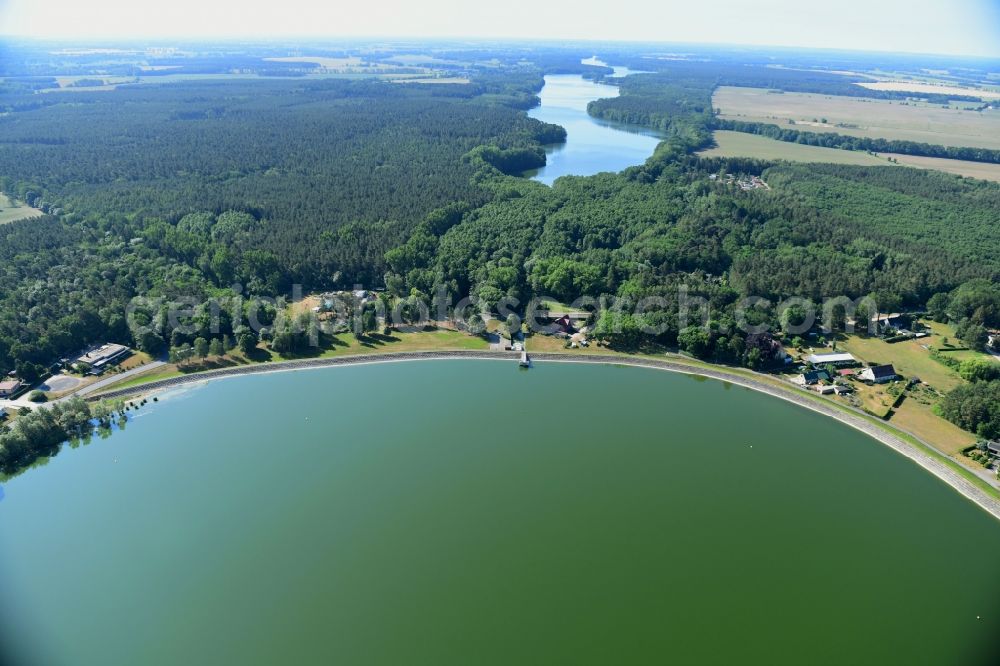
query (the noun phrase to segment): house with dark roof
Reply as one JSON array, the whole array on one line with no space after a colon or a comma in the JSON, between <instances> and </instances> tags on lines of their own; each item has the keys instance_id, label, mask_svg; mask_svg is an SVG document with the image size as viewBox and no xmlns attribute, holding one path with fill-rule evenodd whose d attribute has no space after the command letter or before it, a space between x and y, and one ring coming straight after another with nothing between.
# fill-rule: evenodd
<instances>
[{"instance_id":1,"label":"house with dark roof","mask_svg":"<svg viewBox=\"0 0 1000 666\"><path fill-rule=\"evenodd\" d=\"M860 373L860 376L863 380L874 383L884 383L900 379L899 375L895 371L893 365L880 365L878 366L871 366Z\"/></svg>"},{"instance_id":2,"label":"house with dark roof","mask_svg":"<svg viewBox=\"0 0 1000 666\"><path fill-rule=\"evenodd\" d=\"M909 326L912 320L911 316L899 313L893 313L889 314L881 314L871 318L872 324L877 325L880 329L885 328L893 328L897 329Z\"/></svg>"},{"instance_id":3,"label":"house with dark roof","mask_svg":"<svg viewBox=\"0 0 1000 666\"><path fill-rule=\"evenodd\" d=\"M568 313L552 321L551 328L552 332L557 335L571 335L577 332L577 329L573 326L573 322Z\"/></svg>"},{"instance_id":4,"label":"house with dark roof","mask_svg":"<svg viewBox=\"0 0 1000 666\"><path fill-rule=\"evenodd\" d=\"M807 371L793 379L793 382L802 386L811 386L817 384L822 381L830 381L830 374L825 370L810 370L812 371Z\"/></svg>"}]
</instances>

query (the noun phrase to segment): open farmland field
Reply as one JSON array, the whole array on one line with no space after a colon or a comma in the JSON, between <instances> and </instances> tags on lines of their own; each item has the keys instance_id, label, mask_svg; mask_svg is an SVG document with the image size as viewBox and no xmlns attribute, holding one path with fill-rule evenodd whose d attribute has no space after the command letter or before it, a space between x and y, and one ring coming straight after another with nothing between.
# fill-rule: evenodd
<instances>
[{"instance_id":1,"label":"open farmland field","mask_svg":"<svg viewBox=\"0 0 1000 666\"><path fill-rule=\"evenodd\" d=\"M0 192L0 225L22 219L37 217L42 215L41 211L30 207L23 203L13 201Z\"/></svg>"},{"instance_id":2,"label":"open farmland field","mask_svg":"<svg viewBox=\"0 0 1000 666\"><path fill-rule=\"evenodd\" d=\"M396 77L389 76L388 79L395 83L407 83L430 84L466 84L470 83L470 79L463 77L420 77L416 78Z\"/></svg>"},{"instance_id":3,"label":"open farmland field","mask_svg":"<svg viewBox=\"0 0 1000 666\"><path fill-rule=\"evenodd\" d=\"M819 162L873 166L888 166L889 162L864 152L812 146L780 141L752 134L728 131L716 131L714 135L717 146L698 154L707 157L751 157L772 160L785 160L795 162Z\"/></svg>"},{"instance_id":4,"label":"open farmland field","mask_svg":"<svg viewBox=\"0 0 1000 666\"><path fill-rule=\"evenodd\" d=\"M920 168L936 170L972 178L1000 182L1000 164L993 164L960 160L898 154L892 153L881 154L896 159L900 164Z\"/></svg>"},{"instance_id":5,"label":"open farmland field","mask_svg":"<svg viewBox=\"0 0 1000 666\"><path fill-rule=\"evenodd\" d=\"M268 62L296 63L309 64L315 64L322 68L337 70L349 68L357 68L365 65L360 57L344 57L340 58L317 56L296 56L294 57L277 57L263 58Z\"/></svg>"},{"instance_id":6,"label":"open farmland field","mask_svg":"<svg viewBox=\"0 0 1000 666\"><path fill-rule=\"evenodd\" d=\"M877 82L862 82L857 85L873 90L910 92L921 94L937 94L963 96L978 96L985 100L1000 99L1000 91L997 90L919 82L920 81L879 81Z\"/></svg>"},{"instance_id":7,"label":"open farmland field","mask_svg":"<svg viewBox=\"0 0 1000 666\"><path fill-rule=\"evenodd\" d=\"M721 117L725 119L774 124L804 131L831 132L855 136L905 140L950 146L964 146L1000 149L1000 110L976 111L944 107L913 102L905 104L893 101L807 93L777 93L758 88L719 87L713 98L714 107L721 110Z\"/></svg>"}]
</instances>

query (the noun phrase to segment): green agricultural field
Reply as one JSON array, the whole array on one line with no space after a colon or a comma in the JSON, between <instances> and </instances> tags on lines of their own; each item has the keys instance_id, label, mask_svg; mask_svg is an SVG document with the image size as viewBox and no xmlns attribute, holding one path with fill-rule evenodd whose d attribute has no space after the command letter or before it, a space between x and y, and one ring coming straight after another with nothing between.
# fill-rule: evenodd
<instances>
[{"instance_id":1,"label":"green agricultural field","mask_svg":"<svg viewBox=\"0 0 1000 666\"><path fill-rule=\"evenodd\" d=\"M728 131L715 131L714 136L718 146L699 153L706 157L752 157L771 160L784 160L796 162L819 162L873 166L886 166L890 164L887 160L875 157L865 152L820 147L780 141L752 134Z\"/></svg>"},{"instance_id":2,"label":"green agricultural field","mask_svg":"<svg viewBox=\"0 0 1000 666\"><path fill-rule=\"evenodd\" d=\"M719 87L713 97L713 107L720 109L722 119L768 123L803 131L820 132L834 132L846 135L903 140L950 146L964 146L1000 149L1000 109L981 112L920 103L803 93L778 93L758 88Z\"/></svg>"}]
</instances>

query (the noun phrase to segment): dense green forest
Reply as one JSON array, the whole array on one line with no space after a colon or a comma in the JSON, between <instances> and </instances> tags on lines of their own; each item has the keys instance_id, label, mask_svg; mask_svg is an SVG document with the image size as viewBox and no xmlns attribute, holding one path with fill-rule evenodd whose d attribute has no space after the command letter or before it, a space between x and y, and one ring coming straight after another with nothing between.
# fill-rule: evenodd
<instances>
[{"instance_id":1,"label":"dense green forest","mask_svg":"<svg viewBox=\"0 0 1000 666\"><path fill-rule=\"evenodd\" d=\"M489 82L475 86L395 86L387 83L331 81L291 84L271 82L178 84L129 88L115 93L80 93L64 103L0 117L0 188L48 209L60 210L71 224L87 219L97 224L117 224L126 237L146 237L168 255L193 264L205 251L206 236L167 234L160 223L174 226L186 213L240 210L252 214L256 221L226 245L235 256L249 249L270 254L282 265L286 284L332 285L335 273L351 273L352 279L369 283L381 276L381 256L389 244L400 240L413 223L434 208L452 200L483 204L487 195L470 180L474 169L460 157L484 143L501 150L524 149L561 139L561 131L524 116L500 95L532 95L542 84L540 77L511 77L500 86ZM545 158L528 150L514 169L539 166ZM224 282L232 271L227 265L213 276ZM239 263L238 255L216 263ZM371 246L359 254L358 243ZM273 291L286 285L270 284Z\"/></svg>"},{"instance_id":2,"label":"dense green forest","mask_svg":"<svg viewBox=\"0 0 1000 666\"><path fill-rule=\"evenodd\" d=\"M19 418L15 429L0 432L0 477L14 475L42 457L54 455L66 440L88 440L95 430L91 420L95 413L82 398L75 398L61 404L54 404L50 408L37 411ZM102 407L100 414L100 427L107 428L111 425L108 411Z\"/></svg>"},{"instance_id":3,"label":"dense green forest","mask_svg":"<svg viewBox=\"0 0 1000 666\"><path fill-rule=\"evenodd\" d=\"M650 74L626 77L619 85L620 93L618 97L597 100L588 104L588 112L595 117L617 122L651 127L671 137L679 137L686 148L699 148L711 144L712 110L711 97L713 88L710 82L702 77L681 78L668 74Z\"/></svg>"},{"instance_id":4,"label":"dense green forest","mask_svg":"<svg viewBox=\"0 0 1000 666\"><path fill-rule=\"evenodd\" d=\"M742 296L755 295L777 300L793 294L815 299L842 294L854 298L876 292L887 294L887 299L919 307L935 293L948 291L973 278L1000 274L996 252L1000 235L991 220L1000 188L962 181L934 172L914 172L929 184L922 197L907 191L920 187L886 167L869 173L856 168L755 165L776 190L772 193L743 193L708 177L734 166L722 160L677 159L665 143L659 154L642 167L627 170L623 174L561 179L552 189L516 179L502 179L503 195L467 215L462 223L440 235L423 234L389 255L389 284L401 295L413 289L429 294L441 278L458 294L468 291L494 302L507 295L522 299L542 293L567 302L583 295L613 294L636 298L656 294L676 301L676 287L682 282L718 303L719 311Z\"/></svg>"},{"instance_id":5,"label":"dense green forest","mask_svg":"<svg viewBox=\"0 0 1000 666\"><path fill-rule=\"evenodd\" d=\"M977 381L958 387L946 396L939 407L943 416L957 425L985 439L1000 440L1000 379L991 381Z\"/></svg>"},{"instance_id":6,"label":"dense green forest","mask_svg":"<svg viewBox=\"0 0 1000 666\"><path fill-rule=\"evenodd\" d=\"M29 379L55 359L104 338L133 343L124 319L126 303L135 295L203 298L240 281L248 294L285 294L294 282L311 289L382 282L385 251L405 240L412 227L434 209L457 202L471 210L493 195L472 177L481 170L518 172L545 162L539 144L562 141L565 130L526 117L521 110L543 84L540 75L531 72L500 77L488 75L468 86L402 86L371 81L223 82L140 86L106 94L77 93L56 103L0 116L0 188L53 215L0 228L0 371L16 367ZM155 339L145 346L157 352Z\"/></svg>"},{"instance_id":7,"label":"dense green forest","mask_svg":"<svg viewBox=\"0 0 1000 666\"><path fill-rule=\"evenodd\" d=\"M159 332L139 334L124 315L131 297L229 299L236 295L288 295L293 282L308 290L364 284L403 297L447 291L455 300L470 293L487 303L545 295L569 302L581 296L661 299L657 309L598 328L629 344L639 323L656 322L660 342L681 345L705 358L757 364L772 342L735 333L733 303L751 294L773 301L752 316L780 327L783 316L773 304L792 295L814 299L875 294L884 302L917 307L974 279L997 280L1000 270L995 212L1000 204L1000 187L937 173L887 168L783 165L744 159L702 159L693 154L712 140L711 92L719 83L825 89L836 76L726 63L644 63L657 72L623 79L620 96L590 104L593 116L656 128L667 137L648 161L617 174L563 178L550 188L516 175L545 161L541 145L561 141L565 132L526 117L546 73L573 72L600 79L608 68L580 65L580 54L557 50L527 63L522 50L511 50L470 71L472 83L459 85L400 85L369 80L305 79L144 84L101 93L35 94L24 81L0 92L0 188L46 211L47 217L0 226L0 371L15 368L29 380L54 360L90 343L114 339L154 353L205 338L206 309L194 313L195 331L172 331L156 308L139 316L139 324L155 322ZM686 331L676 313L681 286L712 305L711 333ZM762 174L772 190L744 192L713 174ZM974 308L959 319L996 326L995 313ZM247 333L224 314L221 334L243 341Z\"/></svg>"}]
</instances>

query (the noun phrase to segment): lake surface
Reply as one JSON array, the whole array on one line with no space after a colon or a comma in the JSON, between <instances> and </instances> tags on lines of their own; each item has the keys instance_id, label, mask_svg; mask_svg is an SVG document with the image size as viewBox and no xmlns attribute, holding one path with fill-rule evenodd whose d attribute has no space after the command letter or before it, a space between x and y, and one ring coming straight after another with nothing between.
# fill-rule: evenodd
<instances>
[{"instance_id":1,"label":"lake surface","mask_svg":"<svg viewBox=\"0 0 1000 666\"><path fill-rule=\"evenodd\" d=\"M587 103L597 99L619 96L618 86L591 82L578 75L550 75L545 77L545 84L540 94L541 105L528 112L530 116L546 122L563 126L567 132L567 142L546 148L547 166L528 174L534 179L550 185L559 177L566 175L591 175L606 171L618 172L628 167L644 163L652 154L661 139L659 133L592 118L587 112ZM615 77L623 77L636 72L623 67L615 67ZM604 64L591 59L592 64Z\"/></svg>"},{"instance_id":2,"label":"lake surface","mask_svg":"<svg viewBox=\"0 0 1000 666\"><path fill-rule=\"evenodd\" d=\"M510 664L737 663L744 664L995 664L1000 630L1000 524L919 467L853 429L787 403L728 384L638 368L546 364L521 372L512 361L440 361L345 367L228 379L175 394L143 409L122 433L72 449L4 484L0 512L0 645L7 663L134 665L187 663Z\"/></svg>"}]
</instances>

